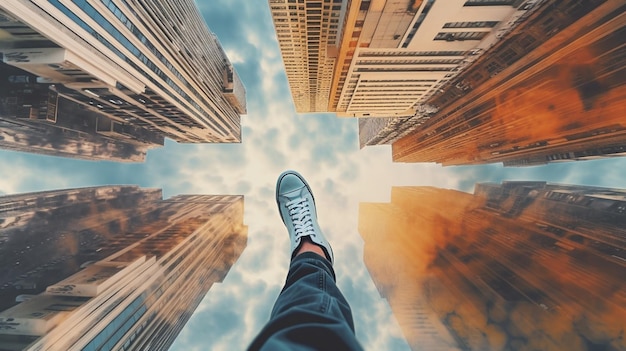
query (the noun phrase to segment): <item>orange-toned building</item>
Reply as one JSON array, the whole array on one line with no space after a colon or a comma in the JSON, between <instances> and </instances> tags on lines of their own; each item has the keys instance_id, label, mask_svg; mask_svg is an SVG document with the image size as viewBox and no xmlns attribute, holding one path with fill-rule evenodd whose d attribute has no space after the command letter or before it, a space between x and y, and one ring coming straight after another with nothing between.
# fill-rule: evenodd
<instances>
[{"instance_id":1,"label":"orange-toned building","mask_svg":"<svg viewBox=\"0 0 626 351\"><path fill-rule=\"evenodd\" d=\"M623 335L626 324L626 282L626 191L591 187L555 185L538 182L505 182L501 184L478 184L474 194L428 187L400 187L392 189L391 204L361 203L359 218L359 231L364 240L364 260L381 295L387 299L412 350L430 349L431 345L445 349L482 350L588 350L594 348L616 350L626 348Z\"/></svg>"},{"instance_id":2,"label":"orange-toned building","mask_svg":"<svg viewBox=\"0 0 626 351\"><path fill-rule=\"evenodd\" d=\"M0 350L167 350L213 283L221 282L247 245L247 228L243 223L243 197L226 195L182 195L163 200L159 189L143 189L133 186L106 186L5 196L0 198Z\"/></svg>"},{"instance_id":3,"label":"orange-toned building","mask_svg":"<svg viewBox=\"0 0 626 351\"><path fill-rule=\"evenodd\" d=\"M398 162L436 162L445 165L478 164L500 162L507 166L518 166L626 155L626 69L624 65L625 53L626 18L623 1L599 0L586 2L548 2L521 24L506 38L499 42L428 102L439 111L412 133L393 142L393 161Z\"/></svg>"}]
</instances>

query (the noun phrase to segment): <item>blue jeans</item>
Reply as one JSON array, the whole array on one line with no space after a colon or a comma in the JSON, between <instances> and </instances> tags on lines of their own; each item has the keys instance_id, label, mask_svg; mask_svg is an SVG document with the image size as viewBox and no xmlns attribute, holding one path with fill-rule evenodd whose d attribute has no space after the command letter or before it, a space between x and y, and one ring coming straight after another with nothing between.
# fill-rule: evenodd
<instances>
[{"instance_id":1,"label":"blue jeans","mask_svg":"<svg viewBox=\"0 0 626 351\"><path fill-rule=\"evenodd\" d=\"M350 306L341 293L335 283L335 274L331 263L323 257L311 252L306 252L297 256L292 260L285 285L274 305L269 321L249 347L250 350L364 350L356 339L354 325Z\"/></svg>"}]
</instances>

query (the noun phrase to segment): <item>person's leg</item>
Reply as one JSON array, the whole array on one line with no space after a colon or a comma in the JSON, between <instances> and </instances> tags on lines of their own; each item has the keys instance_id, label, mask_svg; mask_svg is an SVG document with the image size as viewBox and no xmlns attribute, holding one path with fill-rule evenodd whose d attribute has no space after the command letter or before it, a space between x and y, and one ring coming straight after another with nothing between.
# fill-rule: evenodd
<instances>
[{"instance_id":1,"label":"person's leg","mask_svg":"<svg viewBox=\"0 0 626 351\"><path fill-rule=\"evenodd\" d=\"M336 279L332 264L333 256L332 250L318 226L313 197L305 180L295 172L285 172L279 178L277 185L277 200L281 214L289 232L292 243L292 259L285 285L274 305L269 321L250 345L249 350L363 350L356 339L350 306L335 284Z\"/></svg>"},{"instance_id":2,"label":"person's leg","mask_svg":"<svg viewBox=\"0 0 626 351\"><path fill-rule=\"evenodd\" d=\"M276 301L269 321L251 344L249 350L362 350L354 334L354 326L350 307L345 299L335 284L334 272L329 261L314 252L306 252L295 257L291 264L285 286Z\"/></svg>"},{"instance_id":3,"label":"person's leg","mask_svg":"<svg viewBox=\"0 0 626 351\"><path fill-rule=\"evenodd\" d=\"M330 258L326 256L323 249L318 245L310 241L310 239L306 238L302 241L302 242L299 249L297 251L295 255L296 256L297 256L305 252L313 252L329 260Z\"/></svg>"}]
</instances>

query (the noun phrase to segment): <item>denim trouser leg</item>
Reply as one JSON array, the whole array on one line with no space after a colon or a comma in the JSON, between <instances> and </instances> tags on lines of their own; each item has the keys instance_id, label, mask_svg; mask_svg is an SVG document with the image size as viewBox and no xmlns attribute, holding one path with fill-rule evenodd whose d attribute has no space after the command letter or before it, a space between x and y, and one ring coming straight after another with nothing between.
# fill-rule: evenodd
<instances>
[{"instance_id":1,"label":"denim trouser leg","mask_svg":"<svg viewBox=\"0 0 626 351\"><path fill-rule=\"evenodd\" d=\"M312 252L305 252L292 260L286 282L275 304L268 322L250 346L249 350L363 350L355 336L353 319L349 305L335 284L335 275L331 263L324 258Z\"/></svg>"}]
</instances>

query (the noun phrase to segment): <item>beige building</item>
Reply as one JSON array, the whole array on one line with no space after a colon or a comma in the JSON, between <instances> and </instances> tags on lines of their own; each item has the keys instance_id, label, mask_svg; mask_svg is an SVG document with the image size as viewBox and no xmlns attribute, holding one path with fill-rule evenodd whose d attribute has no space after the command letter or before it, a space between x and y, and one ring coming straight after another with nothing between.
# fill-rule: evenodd
<instances>
[{"instance_id":1,"label":"beige building","mask_svg":"<svg viewBox=\"0 0 626 351\"><path fill-rule=\"evenodd\" d=\"M338 59L342 64L336 66L333 81L330 110L337 112L339 116L354 117L411 117L417 113L419 105L425 102L438 89L454 77L514 26L528 11L536 1L527 2L524 6L519 6L521 1L483 1L461 0L439 1L397 1L374 0L370 1L353 1L348 12Z\"/></svg>"},{"instance_id":2,"label":"beige building","mask_svg":"<svg viewBox=\"0 0 626 351\"><path fill-rule=\"evenodd\" d=\"M167 350L213 284L222 281L245 247L247 240L247 228L243 223L243 197L223 195L184 195L162 200L160 190L123 186L112 186L26 194L0 198L0 225L2 273L0 292L4 299L20 292L12 301L2 301L4 311L0 312L0 350ZM7 302L14 305L5 310Z\"/></svg>"},{"instance_id":3,"label":"beige building","mask_svg":"<svg viewBox=\"0 0 626 351\"><path fill-rule=\"evenodd\" d=\"M271 9L297 112L335 112L342 117L412 117L418 113L421 105L438 89L455 76L519 22L539 1L526 1L522 7L520 1L487 1L465 0L435 1L393 0L344 0L341 8L336 1L309 0L303 1L270 0ZM321 16L316 12L316 8L320 9ZM315 87L315 96L310 92ZM328 88L328 76L331 80ZM327 106L322 105L328 99Z\"/></svg>"},{"instance_id":4,"label":"beige building","mask_svg":"<svg viewBox=\"0 0 626 351\"><path fill-rule=\"evenodd\" d=\"M276 31L290 88L297 112L303 113L310 112L323 112L327 111L332 77L336 59L336 53L338 44L341 7L341 0L311 1L279 0L270 0L270 8Z\"/></svg>"}]
</instances>

